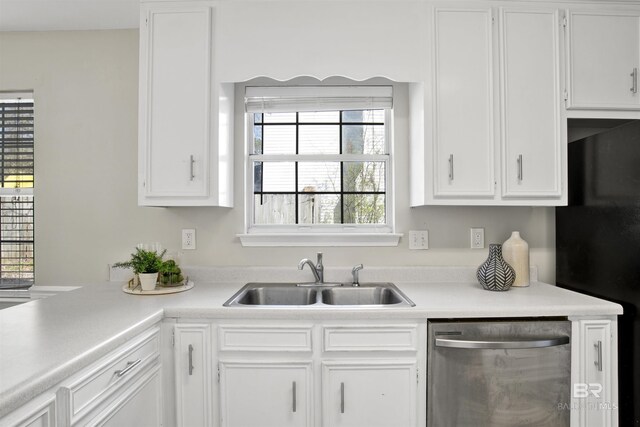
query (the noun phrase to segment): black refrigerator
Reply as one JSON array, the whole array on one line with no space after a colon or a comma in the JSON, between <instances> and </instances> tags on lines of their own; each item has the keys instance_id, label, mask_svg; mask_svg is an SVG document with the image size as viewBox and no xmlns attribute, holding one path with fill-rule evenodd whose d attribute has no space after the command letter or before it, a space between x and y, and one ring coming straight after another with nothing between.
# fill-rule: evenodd
<instances>
[{"instance_id":1,"label":"black refrigerator","mask_svg":"<svg viewBox=\"0 0 640 427\"><path fill-rule=\"evenodd\" d=\"M569 206L556 208L556 280L558 286L609 300L621 304L625 310L618 323L618 334L620 426L640 427L640 182L640 121L635 121L568 144Z\"/></svg>"}]
</instances>

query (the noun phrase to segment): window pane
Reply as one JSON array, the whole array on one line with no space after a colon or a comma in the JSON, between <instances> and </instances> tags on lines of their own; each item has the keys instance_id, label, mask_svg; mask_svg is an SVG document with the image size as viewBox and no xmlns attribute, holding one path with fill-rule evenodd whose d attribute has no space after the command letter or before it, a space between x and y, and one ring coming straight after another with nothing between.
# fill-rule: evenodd
<instances>
[{"instance_id":1,"label":"window pane","mask_svg":"<svg viewBox=\"0 0 640 427\"><path fill-rule=\"evenodd\" d=\"M298 149L299 154L339 154L339 126L335 125L301 125L299 128L299 144Z\"/></svg>"},{"instance_id":2,"label":"window pane","mask_svg":"<svg viewBox=\"0 0 640 427\"><path fill-rule=\"evenodd\" d=\"M386 154L385 141L385 131L383 125L343 125L342 148L342 152L346 154Z\"/></svg>"},{"instance_id":3,"label":"window pane","mask_svg":"<svg viewBox=\"0 0 640 427\"><path fill-rule=\"evenodd\" d=\"M294 112L292 113L263 113L263 119L264 123L296 123L296 113Z\"/></svg>"},{"instance_id":4,"label":"window pane","mask_svg":"<svg viewBox=\"0 0 640 427\"><path fill-rule=\"evenodd\" d=\"M348 194L343 196L344 212L344 219L343 223L348 224L384 224L386 220L385 217L385 195L355 194L357 195Z\"/></svg>"},{"instance_id":5,"label":"window pane","mask_svg":"<svg viewBox=\"0 0 640 427\"><path fill-rule=\"evenodd\" d=\"M340 118L340 113L337 111L324 111L320 112L299 112L299 122L304 123L320 123L318 122L327 123L338 123Z\"/></svg>"},{"instance_id":6,"label":"window pane","mask_svg":"<svg viewBox=\"0 0 640 427\"><path fill-rule=\"evenodd\" d=\"M267 192L295 192L295 162L262 162L261 182L262 188L258 191ZM257 184L261 184L257 181L258 177L254 172L254 189Z\"/></svg>"},{"instance_id":7,"label":"window pane","mask_svg":"<svg viewBox=\"0 0 640 427\"><path fill-rule=\"evenodd\" d=\"M262 145L263 147L263 154L295 154L296 140L296 128L292 125L275 125L273 126L264 126L263 131L264 132Z\"/></svg>"},{"instance_id":8,"label":"window pane","mask_svg":"<svg viewBox=\"0 0 640 427\"><path fill-rule=\"evenodd\" d=\"M278 225L291 224L295 224L295 195L291 194L265 194L261 195L254 195L254 224L273 224Z\"/></svg>"},{"instance_id":9,"label":"window pane","mask_svg":"<svg viewBox=\"0 0 640 427\"><path fill-rule=\"evenodd\" d=\"M342 121L346 123L384 123L385 115L384 110L357 110L353 111L342 111Z\"/></svg>"},{"instance_id":10,"label":"window pane","mask_svg":"<svg viewBox=\"0 0 640 427\"><path fill-rule=\"evenodd\" d=\"M343 162L343 184L345 192L385 192L385 162Z\"/></svg>"},{"instance_id":11,"label":"window pane","mask_svg":"<svg viewBox=\"0 0 640 427\"><path fill-rule=\"evenodd\" d=\"M262 123L262 114L260 113L254 113L254 123Z\"/></svg>"},{"instance_id":12,"label":"window pane","mask_svg":"<svg viewBox=\"0 0 640 427\"><path fill-rule=\"evenodd\" d=\"M298 219L298 223L303 224L341 224L341 217L340 196L329 194L303 194L299 195Z\"/></svg>"},{"instance_id":13,"label":"window pane","mask_svg":"<svg viewBox=\"0 0 640 427\"><path fill-rule=\"evenodd\" d=\"M263 145L262 126L257 125L259 126L254 126L254 154L263 154Z\"/></svg>"},{"instance_id":14,"label":"window pane","mask_svg":"<svg viewBox=\"0 0 640 427\"><path fill-rule=\"evenodd\" d=\"M298 167L298 191L303 192L340 192L340 162L299 162Z\"/></svg>"}]
</instances>

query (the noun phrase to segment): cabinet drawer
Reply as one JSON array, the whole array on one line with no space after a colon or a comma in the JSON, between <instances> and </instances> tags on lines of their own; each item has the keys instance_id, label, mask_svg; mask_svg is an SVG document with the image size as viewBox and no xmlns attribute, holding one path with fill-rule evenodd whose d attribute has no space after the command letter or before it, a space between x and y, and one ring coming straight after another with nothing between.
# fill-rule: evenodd
<instances>
[{"instance_id":1,"label":"cabinet drawer","mask_svg":"<svg viewBox=\"0 0 640 427\"><path fill-rule=\"evenodd\" d=\"M346 351L417 351L417 325L406 325L401 326L385 326L373 327L369 326L355 327L327 327L323 328L323 349L325 352Z\"/></svg>"},{"instance_id":2,"label":"cabinet drawer","mask_svg":"<svg viewBox=\"0 0 640 427\"><path fill-rule=\"evenodd\" d=\"M101 360L92 365L58 390L58 397L61 416L72 424L95 408L117 390L126 384L128 379L133 377L159 357L159 327L154 327L134 339Z\"/></svg>"},{"instance_id":3,"label":"cabinet drawer","mask_svg":"<svg viewBox=\"0 0 640 427\"><path fill-rule=\"evenodd\" d=\"M310 352L312 349L312 340L311 338L312 330L311 326L291 327L260 327L250 326L235 325L231 326L219 326L219 347L220 351L291 351Z\"/></svg>"}]
</instances>

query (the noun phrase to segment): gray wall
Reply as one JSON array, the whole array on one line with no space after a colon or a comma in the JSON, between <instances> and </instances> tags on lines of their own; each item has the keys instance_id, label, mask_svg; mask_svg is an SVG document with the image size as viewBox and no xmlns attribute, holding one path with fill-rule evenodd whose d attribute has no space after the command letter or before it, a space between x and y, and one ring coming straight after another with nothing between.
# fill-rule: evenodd
<instances>
[{"instance_id":1,"label":"gray wall","mask_svg":"<svg viewBox=\"0 0 640 427\"><path fill-rule=\"evenodd\" d=\"M36 280L38 284L76 284L107 279L107 263L125 259L138 242L160 242L171 251L179 251L181 228L197 229L197 250L184 252L181 261L187 265L221 266L226 265L294 265L302 256L312 256L317 248L243 248L235 235L243 231L243 180L242 169L243 139L241 93L236 93L236 205L235 209L213 208L139 208L136 201L138 48L138 30L108 31L0 33L0 90L33 90L36 104ZM408 207L408 99L406 85L396 85L394 138L396 161L396 224L398 233L407 233L411 229L429 228L431 250L409 251L407 239L402 239L398 248L323 248L326 266L347 266L362 262L366 265L477 265L486 258L487 250L469 250L469 227L485 227L485 243L506 241L512 230L519 230L531 246L531 263L539 266L541 280L554 283L554 208L504 207Z\"/></svg>"}]
</instances>

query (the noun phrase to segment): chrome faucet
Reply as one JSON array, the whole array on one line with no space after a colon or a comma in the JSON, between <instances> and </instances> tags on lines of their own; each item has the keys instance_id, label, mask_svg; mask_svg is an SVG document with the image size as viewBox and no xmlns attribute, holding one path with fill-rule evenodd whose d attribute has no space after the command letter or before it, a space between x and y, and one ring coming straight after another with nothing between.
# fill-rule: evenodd
<instances>
[{"instance_id":1,"label":"chrome faucet","mask_svg":"<svg viewBox=\"0 0 640 427\"><path fill-rule=\"evenodd\" d=\"M356 287L360 286L359 281L359 274L358 276L359 271L363 269L363 264L356 265L358 266L353 267L352 272L353 279L352 280L352 286Z\"/></svg>"},{"instance_id":2,"label":"chrome faucet","mask_svg":"<svg viewBox=\"0 0 640 427\"><path fill-rule=\"evenodd\" d=\"M320 284L324 283L324 268L322 262L323 253L319 252L317 254L317 262L314 266L314 262L307 258L301 260L298 265L298 270L303 270L305 265L309 265L310 268L313 274L315 279L315 283Z\"/></svg>"}]
</instances>

